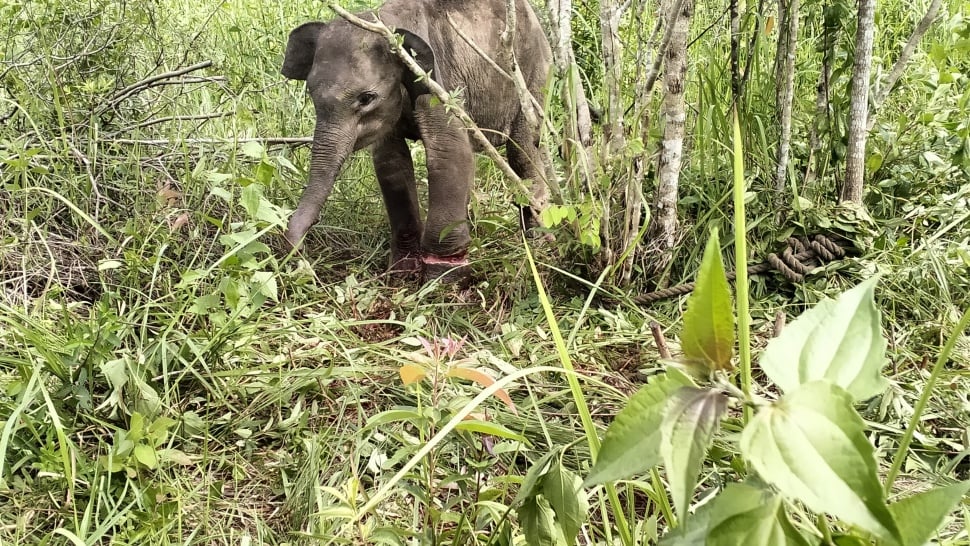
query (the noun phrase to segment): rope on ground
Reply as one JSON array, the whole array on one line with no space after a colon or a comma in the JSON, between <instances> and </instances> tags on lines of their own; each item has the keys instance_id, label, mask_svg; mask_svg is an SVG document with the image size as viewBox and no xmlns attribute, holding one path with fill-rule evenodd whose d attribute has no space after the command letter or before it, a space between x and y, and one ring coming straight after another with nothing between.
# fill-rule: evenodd
<instances>
[{"instance_id":1,"label":"rope on ground","mask_svg":"<svg viewBox=\"0 0 970 546\"><path fill-rule=\"evenodd\" d=\"M750 266L746 269L749 275L763 274L773 270L780 272L786 279L794 283L802 282L807 274L826 263L843 258L846 254L845 249L837 243L824 235L819 234L812 237L790 237L780 256L774 253L769 254L766 261L760 264ZM691 282L636 296L631 300L638 305L644 305L690 293L695 287L695 283ZM726 274L727 280L734 280L737 272L731 271Z\"/></svg>"}]
</instances>

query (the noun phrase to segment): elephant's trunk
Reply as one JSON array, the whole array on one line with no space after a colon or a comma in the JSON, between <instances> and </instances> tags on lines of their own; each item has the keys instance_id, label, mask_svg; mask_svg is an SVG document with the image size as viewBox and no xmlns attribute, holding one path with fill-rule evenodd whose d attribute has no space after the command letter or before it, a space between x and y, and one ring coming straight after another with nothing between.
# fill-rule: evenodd
<instances>
[{"instance_id":1,"label":"elephant's trunk","mask_svg":"<svg viewBox=\"0 0 970 546\"><path fill-rule=\"evenodd\" d=\"M332 191L337 176L344 162L354 149L355 135L350 131L341 130L338 125L318 120L316 124L311 152L311 160L308 183L301 197L297 209L290 218L285 238L294 248L298 247L309 229L317 220L322 207Z\"/></svg>"}]
</instances>

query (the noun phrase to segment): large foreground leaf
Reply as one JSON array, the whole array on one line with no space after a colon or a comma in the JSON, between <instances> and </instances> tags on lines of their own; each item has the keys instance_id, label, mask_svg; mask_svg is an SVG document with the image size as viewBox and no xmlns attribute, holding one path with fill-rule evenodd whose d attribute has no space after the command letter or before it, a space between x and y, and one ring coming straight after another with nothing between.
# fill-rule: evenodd
<instances>
[{"instance_id":1,"label":"large foreground leaf","mask_svg":"<svg viewBox=\"0 0 970 546\"><path fill-rule=\"evenodd\" d=\"M794 527L788 519L781 497L765 489L742 483L731 483L713 500L686 519L681 527L664 537L661 546L738 546L807 546L811 544Z\"/></svg>"},{"instance_id":2,"label":"large foreground leaf","mask_svg":"<svg viewBox=\"0 0 970 546\"><path fill-rule=\"evenodd\" d=\"M561 529L556 525L555 514L547 500L540 495L530 498L517 509L518 518L529 546L566 546L566 542Z\"/></svg>"},{"instance_id":3,"label":"large foreground leaf","mask_svg":"<svg viewBox=\"0 0 970 546\"><path fill-rule=\"evenodd\" d=\"M904 546L922 546L931 538L946 516L964 496L970 488L970 481L965 481L929 490L906 498L892 504L889 508L900 528Z\"/></svg>"},{"instance_id":4,"label":"large foreground leaf","mask_svg":"<svg viewBox=\"0 0 970 546\"><path fill-rule=\"evenodd\" d=\"M689 365L693 368L699 366L708 371L723 369L730 369L735 340L734 323L730 292L721 257L717 231L712 229L697 276L694 289L687 301L687 309L683 316L684 324L681 334L681 346Z\"/></svg>"},{"instance_id":5,"label":"large foreground leaf","mask_svg":"<svg viewBox=\"0 0 970 546\"><path fill-rule=\"evenodd\" d=\"M543 495L548 501L555 513L556 519L567 544L573 545L581 526L585 521L589 513L589 505L585 490L581 487L582 481L578 476L557 463L552 466L547 474L542 477Z\"/></svg>"},{"instance_id":6,"label":"large foreground leaf","mask_svg":"<svg viewBox=\"0 0 970 546\"><path fill-rule=\"evenodd\" d=\"M762 409L742 432L741 451L762 477L774 485L785 495L800 500L814 511L828 513L868 531L892 543L900 542L900 533L884 501L872 447L864 434L864 423L852 406L852 397L841 388L824 381L818 381L803 386L770 407Z\"/></svg>"},{"instance_id":7,"label":"large foreground leaf","mask_svg":"<svg viewBox=\"0 0 970 546\"><path fill-rule=\"evenodd\" d=\"M691 387L682 387L672 395L661 429L662 434L661 451L674 503L678 516L683 518L687 513L700 470L718 422L727 408L727 398L721 391Z\"/></svg>"},{"instance_id":8,"label":"large foreground leaf","mask_svg":"<svg viewBox=\"0 0 970 546\"><path fill-rule=\"evenodd\" d=\"M660 374L651 378L648 383L633 395L608 428L595 464L583 484L586 487L614 480L623 479L645 472L660 462L661 425L668 399L673 392L689 383L677 375Z\"/></svg>"},{"instance_id":9,"label":"large foreground leaf","mask_svg":"<svg viewBox=\"0 0 970 546\"><path fill-rule=\"evenodd\" d=\"M885 363L886 342L881 333L881 317L873 297L873 289L877 279L873 278L842 294L835 300L824 300L800 316L782 331L780 336L770 341L760 361L761 369L785 392L791 392L801 385L817 380L824 379L847 390L857 402L883 392L887 382L880 373Z\"/></svg>"}]
</instances>

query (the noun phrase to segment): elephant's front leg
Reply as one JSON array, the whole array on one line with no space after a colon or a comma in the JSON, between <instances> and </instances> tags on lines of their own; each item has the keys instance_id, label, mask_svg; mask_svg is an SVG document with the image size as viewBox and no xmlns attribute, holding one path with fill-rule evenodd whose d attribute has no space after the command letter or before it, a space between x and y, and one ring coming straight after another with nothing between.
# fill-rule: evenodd
<instances>
[{"instance_id":1,"label":"elephant's front leg","mask_svg":"<svg viewBox=\"0 0 970 546\"><path fill-rule=\"evenodd\" d=\"M427 160L429 204L422 244L425 279L435 279L446 273L448 281L458 279L470 273L467 251L470 241L468 221L468 204L471 187L474 179L474 158L467 132L458 119L448 113L440 102L432 106L432 95L421 95L415 103L415 115L425 147Z\"/></svg>"},{"instance_id":2,"label":"elephant's front leg","mask_svg":"<svg viewBox=\"0 0 970 546\"><path fill-rule=\"evenodd\" d=\"M422 229L412 160L405 138L396 134L374 145L372 154L375 170L382 193L391 228L391 250L388 271L392 273L414 274L422 271L421 250L421 242Z\"/></svg>"}]
</instances>

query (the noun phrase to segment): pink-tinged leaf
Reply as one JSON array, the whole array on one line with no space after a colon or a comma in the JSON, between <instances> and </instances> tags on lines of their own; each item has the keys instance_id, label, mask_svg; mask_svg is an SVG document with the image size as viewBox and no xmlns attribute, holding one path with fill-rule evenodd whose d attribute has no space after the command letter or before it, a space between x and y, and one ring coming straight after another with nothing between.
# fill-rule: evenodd
<instances>
[{"instance_id":1,"label":"pink-tinged leaf","mask_svg":"<svg viewBox=\"0 0 970 546\"><path fill-rule=\"evenodd\" d=\"M455 367L449 369L447 373L447 377L455 377L468 380L476 383L486 389L495 383L495 380L483 372L470 368ZM505 404L513 413L517 415L516 408L507 392L503 389L500 389L495 392L495 396L505 403Z\"/></svg>"},{"instance_id":2,"label":"pink-tinged leaf","mask_svg":"<svg viewBox=\"0 0 970 546\"><path fill-rule=\"evenodd\" d=\"M677 514L683 519L687 514L699 473L717 425L727 408L727 396L718 390L683 387L673 394L668 405L661 428L662 440L660 448Z\"/></svg>"}]
</instances>

